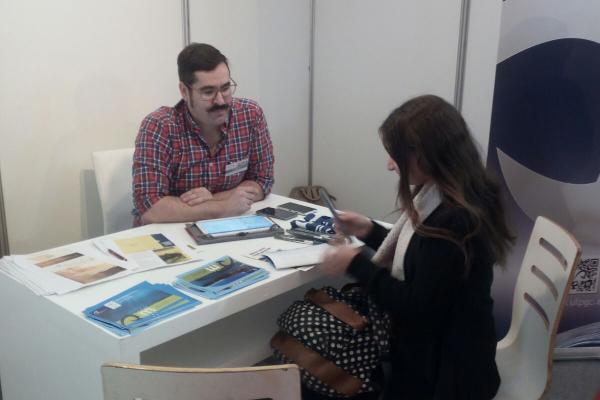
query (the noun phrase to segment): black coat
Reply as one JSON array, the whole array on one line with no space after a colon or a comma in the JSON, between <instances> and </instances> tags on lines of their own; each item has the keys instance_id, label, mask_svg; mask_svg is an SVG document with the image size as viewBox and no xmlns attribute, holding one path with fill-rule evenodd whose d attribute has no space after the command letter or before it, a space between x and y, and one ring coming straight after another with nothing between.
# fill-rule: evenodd
<instances>
[{"instance_id":1,"label":"black coat","mask_svg":"<svg viewBox=\"0 0 600 400\"><path fill-rule=\"evenodd\" d=\"M367 286L370 295L384 309L390 313L394 321L391 356L392 376L387 385L385 399L491 399L496 394L500 380L495 362L496 338L492 311L493 303L490 293L493 276L494 259L489 248L483 240L477 236L467 242L467 250L472 260L470 271L466 274L464 254L457 245L446 239L425 237L415 233L408 244L404 260L405 281L400 281L390 275L389 271L372 263L366 255L361 253L352 260L348 272ZM442 204L423 223L428 226L447 229L463 237L471 228L466 212L454 209ZM366 244L374 249L380 245L387 233L386 229L376 224L370 235L366 240Z\"/></svg>"}]
</instances>

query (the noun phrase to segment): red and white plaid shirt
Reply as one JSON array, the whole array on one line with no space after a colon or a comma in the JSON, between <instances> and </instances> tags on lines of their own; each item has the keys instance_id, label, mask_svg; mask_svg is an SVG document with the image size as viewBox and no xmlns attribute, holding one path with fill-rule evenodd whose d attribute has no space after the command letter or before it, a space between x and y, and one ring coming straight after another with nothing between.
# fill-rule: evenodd
<instances>
[{"instance_id":1,"label":"red and white plaid shirt","mask_svg":"<svg viewBox=\"0 0 600 400\"><path fill-rule=\"evenodd\" d=\"M192 118L183 99L173 107L162 107L147 116L142 122L136 141L133 165L133 178L134 214L137 225L141 216L156 202L164 196L178 196L194 188L206 187L212 194L234 188L245 180L256 181L262 188L265 195L269 193L273 184L273 148L263 111L257 103L249 99L234 98L230 109L228 122L222 127L223 139L218 144L215 156L211 156L208 145L202 136L200 128ZM239 168L245 164L247 159L247 169Z\"/></svg>"}]
</instances>

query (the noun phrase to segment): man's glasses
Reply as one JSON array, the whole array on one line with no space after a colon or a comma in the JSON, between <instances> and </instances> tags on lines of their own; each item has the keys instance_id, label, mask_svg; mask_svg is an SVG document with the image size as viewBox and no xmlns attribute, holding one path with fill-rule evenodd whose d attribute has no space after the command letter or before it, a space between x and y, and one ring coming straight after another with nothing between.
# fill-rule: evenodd
<instances>
[{"instance_id":1,"label":"man's glasses","mask_svg":"<svg viewBox=\"0 0 600 400\"><path fill-rule=\"evenodd\" d=\"M195 89L188 85L185 85L191 90L196 91L199 95L201 100L206 101L213 101L216 97L219 91L223 97L227 97L233 95L237 87L237 83L232 79L231 80L218 88L209 86Z\"/></svg>"}]
</instances>

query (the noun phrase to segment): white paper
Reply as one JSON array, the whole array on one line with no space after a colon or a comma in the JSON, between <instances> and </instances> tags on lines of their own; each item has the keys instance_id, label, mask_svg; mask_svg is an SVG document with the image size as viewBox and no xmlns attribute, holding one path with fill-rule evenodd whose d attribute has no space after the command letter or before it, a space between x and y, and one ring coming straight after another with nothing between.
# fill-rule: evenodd
<instances>
[{"instance_id":1,"label":"white paper","mask_svg":"<svg viewBox=\"0 0 600 400\"><path fill-rule=\"evenodd\" d=\"M332 246L325 244L318 245L310 246L288 250L284 250L272 252L268 252L263 254L264 259L268 261L277 269L282 269L295 267L312 266L318 264L321 260L326 250Z\"/></svg>"},{"instance_id":2,"label":"white paper","mask_svg":"<svg viewBox=\"0 0 600 400\"><path fill-rule=\"evenodd\" d=\"M54 249L47 250L26 255L19 255L3 258L1 268L6 272L25 285L37 294L44 295L68 293L77 289L124 276L131 273L131 268L128 264L114 258L109 257L100 252L89 243L81 243Z\"/></svg>"}]
</instances>

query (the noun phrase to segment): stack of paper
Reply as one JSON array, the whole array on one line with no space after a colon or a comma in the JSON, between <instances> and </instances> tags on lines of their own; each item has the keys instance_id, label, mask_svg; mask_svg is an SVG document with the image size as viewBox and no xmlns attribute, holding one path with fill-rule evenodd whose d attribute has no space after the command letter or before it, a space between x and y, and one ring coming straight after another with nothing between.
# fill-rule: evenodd
<instances>
[{"instance_id":1,"label":"stack of paper","mask_svg":"<svg viewBox=\"0 0 600 400\"><path fill-rule=\"evenodd\" d=\"M261 268L248 265L233 259L229 256L225 256L186 273L178 275L176 280L174 286L187 290L189 290L209 299L216 299L261 280L265 279L270 275L267 271Z\"/></svg>"},{"instance_id":2,"label":"stack of paper","mask_svg":"<svg viewBox=\"0 0 600 400\"><path fill-rule=\"evenodd\" d=\"M0 261L0 268L9 275L26 286L39 295L62 294L87 286L124 276L132 272L132 266L126 262L99 252L88 244L81 243L25 255L7 256Z\"/></svg>"},{"instance_id":3,"label":"stack of paper","mask_svg":"<svg viewBox=\"0 0 600 400\"><path fill-rule=\"evenodd\" d=\"M156 322L195 306L201 302L175 289L169 285L161 284L152 284L145 281L131 288L84 310L84 314L87 318L120 336L134 333Z\"/></svg>"}]
</instances>

